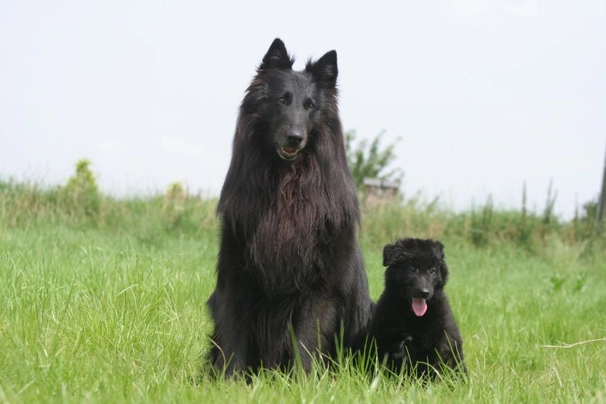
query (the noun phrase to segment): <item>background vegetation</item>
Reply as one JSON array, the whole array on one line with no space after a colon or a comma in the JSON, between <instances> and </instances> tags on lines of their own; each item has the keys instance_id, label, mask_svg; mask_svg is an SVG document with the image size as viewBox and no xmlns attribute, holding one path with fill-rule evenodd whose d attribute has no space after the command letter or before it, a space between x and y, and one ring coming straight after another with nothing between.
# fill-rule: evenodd
<instances>
[{"instance_id":1,"label":"background vegetation","mask_svg":"<svg viewBox=\"0 0 606 404\"><path fill-rule=\"evenodd\" d=\"M332 371L319 366L311 375L302 378L271 372L255 377L252 384L197 379L202 357L208 349L209 318L203 305L215 286L214 267L218 247L215 202L190 195L180 183L172 184L165 193L150 197L119 200L100 194L88 162L80 162L73 178L60 188L0 180L0 402L306 402L604 402L606 398L606 371L602 362L606 354L606 278L605 274L606 242L594 226L595 203L584 206L573 220L563 221L553 215L554 196L549 194L542 213L526 210L522 193L520 210L495 210L491 201L468 212L454 213L437 203L411 199L392 205L363 206L364 216L360 236L373 298L377 298L383 289L382 246L400 236L435 237L443 240L452 276L446 290L462 332L470 375L467 381L444 380L426 387L406 379L361 374L346 359Z\"/></svg>"},{"instance_id":2,"label":"background vegetation","mask_svg":"<svg viewBox=\"0 0 606 404\"><path fill-rule=\"evenodd\" d=\"M386 181L391 181L401 183L405 173L398 167L391 167L393 162L396 160L395 147L400 140L398 137L395 142L382 147L381 140L384 132L380 133L372 139L363 138L359 140L355 131L351 130L345 133L345 148L349 167L355 183L358 190L363 191L363 182L365 178L374 178Z\"/></svg>"}]
</instances>

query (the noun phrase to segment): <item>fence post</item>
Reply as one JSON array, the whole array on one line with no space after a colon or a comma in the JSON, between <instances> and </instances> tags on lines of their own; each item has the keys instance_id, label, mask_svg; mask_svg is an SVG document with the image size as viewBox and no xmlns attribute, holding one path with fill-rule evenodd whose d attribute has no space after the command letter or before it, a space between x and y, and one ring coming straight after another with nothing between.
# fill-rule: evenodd
<instances>
[{"instance_id":1,"label":"fence post","mask_svg":"<svg viewBox=\"0 0 606 404\"><path fill-rule=\"evenodd\" d=\"M602 180L602 185L597 207L596 218L596 225L599 227L601 223L605 208L606 202L606 157L605 155L604 170Z\"/></svg>"}]
</instances>

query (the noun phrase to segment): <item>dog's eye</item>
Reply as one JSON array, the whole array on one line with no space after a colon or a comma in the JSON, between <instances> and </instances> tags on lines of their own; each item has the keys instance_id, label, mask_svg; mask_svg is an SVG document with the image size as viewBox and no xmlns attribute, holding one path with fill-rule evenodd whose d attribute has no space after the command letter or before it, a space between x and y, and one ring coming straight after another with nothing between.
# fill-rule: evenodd
<instances>
[{"instance_id":1,"label":"dog's eye","mask_svg":"<svg viewBox=\"0 0 606 404\"><path fill-rule=\"evenodd\" d=\"M282 106L286 104L286 99L283 97L279 97L281 98L278 98L276 102L277 102L277 104Z\"/></svg>"},{"instance_id":2,"label":"dog's eye","mask_svg":"<svg viewBox=\"0 0 606 404\"><path fill-rule=\"evenodd\" d=\"M309 101L305 103L304 107L306 110L311 111L315 109L315 106L313 102Z\"/></svg>"},{"instance_id":3,"label":"dog's eye","mask_svg":"<svg viewBox=\"0 0 606 404\"><path fill-rule=\"evenodd\" d=\"M434 268L430 268L428 272L431 274L434 274L436 271L436 269Z\"/></svg>"},{"instance_id":4,"label":"dog's eye","mask_svg":"<svg viewBox=\"0 0 606 404\"><path fill-rule=\"evenodd\" d=\"M409 267L409 271L412 272L416 272L416 269L413 267Z\"/></svg>"}]
</instances>

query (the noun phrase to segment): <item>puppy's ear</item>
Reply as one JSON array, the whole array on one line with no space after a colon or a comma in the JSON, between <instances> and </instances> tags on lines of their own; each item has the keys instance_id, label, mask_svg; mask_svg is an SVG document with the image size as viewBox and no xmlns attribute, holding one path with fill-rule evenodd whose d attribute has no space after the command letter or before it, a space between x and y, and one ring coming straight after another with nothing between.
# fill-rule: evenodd
<instances>
[{"instance_id":1,"label":"puppy's ear","mask_svg":"<svg viewBox=\"0 0 606 404\"><path fill-rule=\"evenodd\" d=\"M294 62L294 59L289 56L286 49L285 45L281 39L276 38L271 45L263 59L261 64L257 70L274 69L291 69Z\"/></svg>"},{"instance_id":2,"label":"puppy's ear","mask_svg":"<svg viewBox=\"0 0 606 404\"><path fill-rule=\"evenodd\" d=\"M436 287L442 288L447 283L449 275L449 270L447 265L445 261L442 261L442 262L439 267L440 279L439 283Z\"/></svg>"},{"instance_id":3,"label":"puppy's ear","mask_svg":"<svg viewBox=\"0 0 606 404\"><path fill-rule=\"evenodd\" d=\"M434 240L433 239L432 251L437 258L443 261L445 258L444 250L444 246L440 241Z\"/></svg>"},{"instance_id":4,"label":"puppy's ear","mask_svg":"<svg viewBox=\"0 0 606 404\"><path fill-rule=\"evenodd\" d=\"M397 248L395 244L389 244L391 245L387 245L384 247L383 256L383 266L389 266L395 259L397 255Z\"/></svg>"},{"instance_id":5,"label":"puppy's ear","mask_svg":"<svg viewBox=\"0 0 606 404\"><path fill-rule=\"evenodd\" d=\"M437 286L438 288L442 288L446 283L448 279L449 272L448 267L445 260L444 246L441 242L437 240L433 242L432 250L436 257L441 261L439 265L440 280Z\"/></svg>"}]
</instances>

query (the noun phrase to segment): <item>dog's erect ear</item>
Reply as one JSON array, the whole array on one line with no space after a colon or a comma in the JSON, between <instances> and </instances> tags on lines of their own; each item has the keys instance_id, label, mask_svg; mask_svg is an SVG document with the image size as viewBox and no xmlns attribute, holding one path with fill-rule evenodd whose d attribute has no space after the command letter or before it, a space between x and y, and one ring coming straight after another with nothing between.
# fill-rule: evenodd
<instances>
[{"instance_id":1,"label":"dog's erect ear","mask_svg":"<svg viewBox=\"0 0 606 404\"><path fill-rule=\"evenodd\" d=\"M395 259L397 255L397 248L395 244L389 244L391 245L387 245L384 247L383 256L383 266L389 266Z\"/></svg>"},{"instance_id":2,"label":"dog's erect ear","mask_svg":"<svg viewBox=\"0 0 606 404\"><path fill-rule=\"evenodd\" d=\"M310 60L306 66L306 71L312 74L315 78L323 87L330 88L335 88L338 74L337 59L337 54L335 50L331 50L324 55L317 61L313 64Z\"/></svg>"},{"instance_id":3,"label":"dog's erect ear","mask_svg":"<svg viewBox=\"0 0 606 404\"><path fill-rule=\"evenodd\" d=\"M260 66L259 65L259 70L270 69L292 69L294 61L288 54L285 46L282 40L276 38L271 45L269 49L264 57Z\"/></svg>"}]
</instances>

